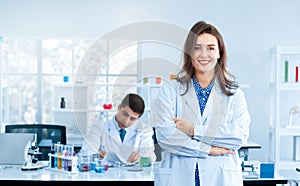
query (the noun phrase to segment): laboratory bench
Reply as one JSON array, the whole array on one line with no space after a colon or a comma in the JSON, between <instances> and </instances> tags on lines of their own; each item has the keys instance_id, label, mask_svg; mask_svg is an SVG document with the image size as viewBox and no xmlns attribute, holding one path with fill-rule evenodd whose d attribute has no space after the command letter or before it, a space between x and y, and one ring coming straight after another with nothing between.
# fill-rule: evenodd
<instances>
[{"instance_id":1,"label":"laboratory bench","mask_svg":"<svg viewBox=\"0 0 300 186\"><path fill-rule=\"evenodd\" d=\"M262 178L248 179L244 179L243 182L244 186L276 186L278 184L286 184L288 183L288 179L278 174L275 174L274 178Z\"/></svg>"},{"instance_id":2,"label":"laboratory bench","mask_svg":"<svg viewBox=\"0 0 300 186\"><path fill-rule=\"evenodd\" d=\"M280 175L281 175L287 178L288 179L291 186L296 185L296 186L300 185L300 172L295 170L296 169L288 169L284 170L281 170L279 171Z\"/></svg>"},{"instance_id":3,"label":"laboratory bench","mask_svg":"<svg viewBox=\"0 0 300 186\"><path fill-rule=\"evenodd\" d=\"M28 185L32 186L39 185L62 185L66 186L70 185L74 186L81 185L89 186L98 185L101 181L101 186L110 185L108 186L121 185L124 181L127 184L134 186L154 186L154 178L153 167L142 167L140 171L134 171L130 170L130 167L124 167L116 168L110 167L107 172L103 173L97 173L93 171L88 172L70 173L60 170L53 170L47 167L34 171L21 171L20 166L13 165L15 166L0 165L0 185L6 185L23 186ZM275 178L244 179L244 186L257 185L266 185L287 184L288 180L281 176L275 174Z\"/></svg>"},{"instance_id":4,"label":"laboratory bench","mask_svg":"<svg viewBox=\"0 0 300 186\"><path fill-rule=\"evenodd\" d=\"M260 178L258 174L256 178L251 178L251 176L245 176L243 180L243 182L244 186L261 186L259 185L268 186L275 186L278 184L286 184L288 183L288 179L277 173L275 173L274 176L274 178ZM260 149L261 147L261 145L252 142L248 142L241 147L238 152L240 157L243 161L242 166L242 170L246 169L247 168L243 166L246 165L246 162L251 164L253 165L249 168L253 168L259 165L255 165L254 167L254 164L260 164L260 162L258 163L258 161L249 161L249 150L254 149ZM249 166L247 167L248 169L249 167ZM250 172L251 174L251 169Z\"/></svg>"},{"instance_id":5,"label":"laboratory bench","mask_svg":"<svg viewBox=\"0 0 300 186\"><path fill-rule=\"evenodd\" d=\"M80 185L91 186L95 185L99 186L99 182L101 182L101 186L107 186L122 185L123 181L130 185L135 186L154 186L154 179L153 172L151 167L143 167L141 171L128 171L129 167L113 168L109 168L107 172L101 173L97 173L93 171L86 172L70 173L66 172L62 170L52 170L49 168L45 168L33 171L21 171L20 166L14 166L0 165L0 185L6 185L23 186L28 185L32 186L39 185L39 186L44 185L54 185L75 186Z\"/></svg>"}]
</instances>

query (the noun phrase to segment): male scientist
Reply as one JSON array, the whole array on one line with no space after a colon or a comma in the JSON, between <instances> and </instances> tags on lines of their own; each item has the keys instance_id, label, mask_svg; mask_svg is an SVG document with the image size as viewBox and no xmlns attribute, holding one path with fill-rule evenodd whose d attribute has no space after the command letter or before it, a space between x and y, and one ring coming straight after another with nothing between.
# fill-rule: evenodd
<instances>
[{"instance_id":1,"label":"male scientist","mask_svg":"<svg viewBox=\"0 0 300 186\"><path fill-rule=\"evenodd\" d=\"M144 112L145 104L143 100L139 95L130 93L125 96L120 104L119 104L117 113L110 119L104 123L100 123L94 124L89 128L85 139L83 143L82 148L80 152L88 152L99 153L101 159L105 157L111 163L116 163L116 161L120 161L120 163L131 163L138 162L141 157L145 157L149 158L150 162L154 163L156 159L154 152L154 145L152 137L153 133L152 127L146 124L141 122L137 122Z\"/></svg>"}]
</instances>

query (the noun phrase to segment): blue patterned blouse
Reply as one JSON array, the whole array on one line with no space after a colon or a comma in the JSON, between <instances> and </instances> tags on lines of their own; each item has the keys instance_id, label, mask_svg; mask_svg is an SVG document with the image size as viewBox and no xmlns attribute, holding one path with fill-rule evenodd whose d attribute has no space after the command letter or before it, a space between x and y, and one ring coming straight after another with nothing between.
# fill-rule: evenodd
<instances>
[{"instance_id":1,"label":"blue patterned blouse","mask_svg":"<svg viewBox=\"0 0 300 186\"><path fill-rule=\"evenodd\" d=\"M202 88L200 84L197 81L193 75L192 79L196 94L197 94L198 101L201 113L201 115L202 115L207 102L209 96L215 81L213 80L207 88Z\"/></svg>"}]
</instances>

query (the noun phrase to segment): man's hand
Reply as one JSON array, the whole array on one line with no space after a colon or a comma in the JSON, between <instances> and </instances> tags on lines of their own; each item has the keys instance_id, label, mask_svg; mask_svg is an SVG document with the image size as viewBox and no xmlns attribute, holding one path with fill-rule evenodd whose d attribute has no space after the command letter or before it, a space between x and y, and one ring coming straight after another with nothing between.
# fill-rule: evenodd
<instances>
[{"instance_id":1,"label":"man's hand","mask_svg":"<svg viewBox=\"0 0 300 186\"><path fill-rule=\"evenodd\" d=\"M133 153L129 156L127 161L130 163L132 163L138 161L139 161L140 157L140 154L139 153L134 151L135 152L131 152Z\"/></svg>"},{"instance_id":2,"label":"man's hand","mask_svg":"<svg viewBox=\"0 0 300 186\"><path fill-rule=\"evenodd\" d=\"M235 154L235 152L229 149L219 147L213 146L212 146L210 150L209 155L213 156L227 154Z\"/></svg>"},{"instance_id":3,"label":"man's hand","mask_svg":"<svg viewBox=\"0 0 300 186\"><path fill-rule=\"evenodd\" d=\"M190 136L194 136L194 125L188 120L184 118L176 118L174 117L172 118L176 125L176 128L188 135Z\"/></svg>"},{"instance_id":4,"label":"man's hand","mask_svg":"<svg viewBox=\"0 0 300 186\"><path fill-rule=\"evenodd\" d=\"M106 151L102 150L99 150L99 158L104 158L105 154L106 156Z\"/></svg>"}]
</instances>

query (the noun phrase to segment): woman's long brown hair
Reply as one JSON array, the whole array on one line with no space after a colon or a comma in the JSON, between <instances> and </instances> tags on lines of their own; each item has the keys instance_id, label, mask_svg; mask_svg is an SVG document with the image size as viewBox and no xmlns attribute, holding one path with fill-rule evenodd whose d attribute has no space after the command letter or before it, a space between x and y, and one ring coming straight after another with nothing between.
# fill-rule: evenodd
<instances>
[{"instance_id":1,"label":"woman's long brown hair","mask_svg":"<svg viewBox=\"0 0 300 186\"><path fill-rule=\"evenodd\" d=\"M221 90L225 95L230 96L235 93L231 90L238 88L238 84L235 80L235 78L232 74L228 72L226 68L227 64L227 54L225 45L223 39L222 35L220 33L214 26L203 21L200 21L193 26L190 31L185 42L184 49L184 54L183 59L184 63L182 69L178 74L177 80L182 83L187 83L187 88L183 95L188 91L191 78L195 73L195 69L192 63L192 58L197 38L200 35L206 33L213 35L217 38L220 55L220 57L217 61L215 68L215 76L217 79L220 86Z\"/></svg>"}]
</instances>

